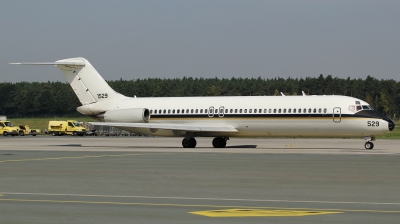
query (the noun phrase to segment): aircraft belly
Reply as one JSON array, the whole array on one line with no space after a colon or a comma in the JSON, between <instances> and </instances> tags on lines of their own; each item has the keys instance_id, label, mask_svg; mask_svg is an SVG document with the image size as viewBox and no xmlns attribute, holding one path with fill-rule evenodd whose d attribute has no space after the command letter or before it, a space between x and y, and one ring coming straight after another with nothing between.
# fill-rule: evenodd
<instances>
[{"instance_id":1,"label":"aircraft belly","mask_svg":"<svg viewBox=\"0 0 400 224\"><path fill-rule=\"evenodd\" d=\"M367 121L374 120L369 118L347 118L349 119L342 118L341 122L335 123L332 118L318 119L306 119L294 119L286 120L270 119L236 120L232 121L227 119L215 120L211 123L209 123L204 120L191 120L191 122L175 120L174 123L185 124L190 124L194 126L207 124L218 125L230 125L236 128L239 132L195 132L194 136L209 137L359 137L379 135L383 134L382 127L371 127L367 126ZM147 135L170 137L185 137L187 131L183 130L177 130L155 129L145 128L121 127L121 129L136 133ZM377 119L381 124L381 126L387 125L387 122ZM155 120L154 123L163 123L165 122Z\"/></svg>"}]
</instances>

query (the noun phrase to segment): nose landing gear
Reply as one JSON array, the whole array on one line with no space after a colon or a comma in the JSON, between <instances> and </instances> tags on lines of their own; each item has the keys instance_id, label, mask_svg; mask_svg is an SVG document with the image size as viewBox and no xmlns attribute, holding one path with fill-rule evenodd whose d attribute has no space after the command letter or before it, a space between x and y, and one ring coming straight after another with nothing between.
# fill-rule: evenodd
<instances>
[{"instance_id":1,"label":"nose landing gear","mask_svg":"<svg viewBox=\"0 0 400 224\"><path fill-rule=\"evenodd\" d=\"M367 136L369 137L365 137L366 142L365 144L365 148L370 150L374 148L374 144L370 141L374 141L375 139L375 137L371 137Z\"/></svg>"},{"instance_id":2,"label":"nose landing gear","mask_svg":"<svg viewBox=\"0 0 400 224\"><path fill-rule=\"evenodd\" d=\"M371 142L367 141L365 144L365 148L370 150L374 148L374 144Z\"/></svg>"}]
</instances>

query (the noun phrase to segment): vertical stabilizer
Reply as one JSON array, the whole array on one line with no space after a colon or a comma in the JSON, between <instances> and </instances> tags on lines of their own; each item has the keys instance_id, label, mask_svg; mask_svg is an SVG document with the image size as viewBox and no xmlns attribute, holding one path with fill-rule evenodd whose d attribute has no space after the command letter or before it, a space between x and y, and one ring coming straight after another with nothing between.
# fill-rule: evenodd
<instances>
[{"instance_id":1,"label":"vertical stabilizer","mask_svg":"<svg viewBox=\"0 0 400 224\"><path fill-rule=\"evenodd\" d=\"M28 65L52 65L56 66L60 68L66 78L82 104L82 105L86 105L94 103L111 99L120 99L127 98L121 94L114 91L100 75L90 63L84 58L79 57L77 58L73 58L65 59L54 62L46 62L24 63L11 63L9 64Z\"/></svg>"},{"instance_id":2,"label":"vertical stabilizer","mask_svg":"<svg viewBox=\"0 0 400 224\"><path fill-rule=\"evenodd\" d=\"M122 94L115 92L100 75L92 65L86 59L82 58L71 58L60 60L55 62L55 65L60 68L66 78L82 104L85 105L105 100L113 99L117 99L126 98Z\"/></svg>"}]
</instances>

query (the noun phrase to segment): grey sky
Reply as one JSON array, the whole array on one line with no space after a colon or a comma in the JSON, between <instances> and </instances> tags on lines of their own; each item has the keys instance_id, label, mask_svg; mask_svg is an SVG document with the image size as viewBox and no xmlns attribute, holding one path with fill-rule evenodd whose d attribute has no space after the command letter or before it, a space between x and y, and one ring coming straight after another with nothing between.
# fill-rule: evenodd
<instances>
[{"instance_id":1,"label":"grey sky","mask_svg":"<svg viewBox=\"0 0 400 224\"><path fill-rule=\"evenodd\" d=\"M312 0L275 1L259 0L176 0L78 1L74 0L62 1L51 0L21 1L2 1L0 8L0 82L39 81L65 81L61 71L52 66L11 66L7 62L49 62L72 57L86 57L106 80L146 78L217 77L221 78L242 77L260 77L265 78L284 77L315 77L321 74L344 78L364 78L370 75L379 79L394 79L400 82L400 12L400 1L338 0L334 1Z\"/></svg>"}]
</instances>

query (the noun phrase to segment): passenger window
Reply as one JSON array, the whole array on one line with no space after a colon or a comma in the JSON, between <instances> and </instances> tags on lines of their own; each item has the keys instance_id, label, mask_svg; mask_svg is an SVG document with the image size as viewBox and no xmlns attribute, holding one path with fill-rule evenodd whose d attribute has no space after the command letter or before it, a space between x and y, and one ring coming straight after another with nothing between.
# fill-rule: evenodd
<instances>
[{"instance_id":1,"label":"passenger window","mask_svg":"<svg viewBox=\"0 0 400 224\"><path fill-rule=\"evenodd\" d=\"M271 113L272 113L272 109L269 109L268 112Z\"/></svg>"},{"instance_id":2,"label":"passenger window","mask_svg":"<svg viewBox=\"0 0 400 224\"><path fill-rule=\"evenodd\" d=\"M357 111L358 111L362 109L361 106L358 106L356 107Z\"/></svg>"},{"instance_id":3,"label":"passenger window","mask_svg":"<svg viewBox=\"0 0 400 224\"><path fill-rule=\"evenodd\" d=\"M168 111L168 114L172 113L171 112L170 108Z\"/></svg>"},{"instance_id":4,"label":"passenger window","mask_svg":"<svg viewBox=\"0 0 400 224\"><path fill-rule=\"evenodd\" d=\"M286 109L283 109L283 113L286 113Z\"/></svg>"},{"instance_id":5,"label":"passenger window","mask_svg":"<svg viewBox=\"0 0 400 224\"><path fill-rule=\"evenodd\" d=\"M312 109L310 107L308 111L309 111L310 114L312 111Z\"/></svg>"},{"instance_id":6,"label":"passenger window","mask_svg":"<svg viewBox=\"0 0 400 224\"><path fill-rule=\"evenodd\" d=\"M241 110L240 108L239 113L242 113L242 109Z\"/></svg>"},{"instance_id":7,"label":"passenger window","mask_svg":"<svg viewBox=\"0 0 400 224\"><path fill-rule=\"evenodd\" d=\"M252 113L252 109L249 109L249 113Z\"/></svg>"},{"instance_id":8,"label":"passenger window","mask_svg":"<svg viewBox=\"0 0 400 224\"><path fill-rule=\"evenodd\" d=\"M225 109L225 113L228 113L228 109Z\"/></svg>"},{"instance_id":9,"label":"passenger window","mask_svg":"<svg viewBox=\"0 0 400 224\"><path fill-rule=\"evenodd\" d=\"M174 110L173 108L172 113L175 114L175 109Z\"/></svg>"},{"instance_id":10,"label":"passenger window","mask_svg":"<svg viewBox=\"0 0 400 224\"><path fill-rule=\"evenodd\" d=\"M198 113L198 109L196 109L195 111L196 115Z\"/></svg>"},{"instance_id":11,"label":"passenger window","mask_svg":"<svg viewBox=\"0 0 400 224\"><path fill-rule=\"evenodd\" d=\"M293 113L296 113L296 108L294 108L293 111Z\"/></svg>"},{"instance_id":12,"label":"passenger window","mask_svg":"<svg viewBox=\"0 0 400 224\"><path fill-rule=\"evenodd\" d=\"M280 110L279 108L278 113L281 113L281 109Z\"/></svg>"},{"instance_id":13,"label":"passenger window","mask_svg":"<svg viewBox=\"0 0 400 224\"><path fill-rule=\"evenodd\" d=\"M259 109L259 113L262 113L262 109ZM265 110L264 114L266 112Z\"/></svg>"},{"instance_id":14,"label":"passenger window","mask_svg":"<svg viewBox=\"0 0 400 224\"><path fill-rule=\"evenodd\" d=\"M208 109L205 109L205 113L208 113Z\"/></svg>"},{"instance_id":15,"label":"passenger window","mask_svg":"<svg viewBox=\"0 0 400 224\"><path fill-rule=\"evenodd\" d=\"M235 113L239 112L238 111L238 109L235 109Z\"/></svg>"},{"instance_id":16,"label":"passenger window","mask_svg":"<svg viewBox=\"0 0 400 224\"><path fill-rule=\"evenodd\" d=\"M200 113L203 113L203 109L200 109Z\"/></svg>"},{"instance_id":17,"label":"passenger window","mask_svg":"<svg viewBox=\"0 0 400 224\"><path fill-rule=\"evenodd\" d=\"M179 108L177 111L178 115L180 112Z\"/></svg>"},{"instance_id":18,"label":"passenger window","mask_svg":"<svg viewBox=\"0 0 400 224\"><path fill-rule=\"evenodd\" d=\"M148 111L150 112L151 115L153 112L153 110Z\"/></svg>"},{"instance_id":19,"label":"passenger window","mask_svg":"<svg viewBox=\"0 0 400 224\"><path fill-rule=\"evenodd\" d=\"M264 109L264 113L267 113L267 109Z\"/></svg>"},{"instance_id":20,"label":"passenger window","mask_svg":"<svg viewBox=\"0 0 400 224\"><path fill-rule=\"evenodd\" d=\"M217 114L218 113L218 109L215 109L215 112L213 113Z\"/></svg>"},{"instance_id":21,"label":"passenger window","mask_svg":"<svg viewBox=\"0 0 400 224\"><path fill-rule=\"evenodd\" d=\"M154 110L154 113L157 114L157 110Z\"/></svg>"},{"instance_id":22,"label":"passenger window","mask_svg":"<svg viewBox=\"0 0 400 224\"><path fill-rule=\"evenodd\" d=\"M187 108L186 113L189 113L189 109L188 110Z\"/></svg>"},{"instance_id":23,"label":"passenger window","mask_svg":"<svg viewBox=\"0 0 400 224\"><path fill-rule=\"evenodd\" d=\"M277 110L275 108L273 112L276 113Z\"/></svg>"},{"instance_id":24,"label":"passenger window","mask_svg":"<svg viewBox=\"0 0 400 224\"><path fill-rule=\"evenodd\" d=\"M194 109L191 109L191 113L195 112L194 111Z\"/></svg>"},{"instance_id":25,"label":"passenger window","mask_svg":"<svg viewBox=\"0 0 400 224\"><path fill-rule=\"evenodd\" d=\"M230 109L230 113L233 113L233 109Z\"/></svg>"},{"instance_id":26,"label":"passenger window","mask_svg":"<svg viewBox=\"0 0 400 224\"><path fill-rule=\"evenodd\" d=\"M303 113L307 113L307 109L305 107L303 110Z\"/></svg>"},{"instance_id":27,"label":"passenger window","mask_svg":"<svg viewBox=\"0 0 400 224\"><path fill-rule=\"evenodd\" d=\"M320 107L318 111L319 111L320 114L322 111L322 109Z\"/></svg>"},{"instance_id":28,"label":"passenger window","mask_svg":"<svg viewBox=\"0 0 400 224\"><path fill-rule=\"evenodd\" d=\"M288 113L291 113L291 109L292 108L288 109Z\"/></svg>"},{"instance_id":29,"label":"passenger window","mask_svg":"<svg viewBox=\"0 0 400 224\"><path fill-rule=\"evenodd\" d=\"M317 111L317 109L315 107L313 111L315 114Z\"/></svg>"},{"instance_id":30,"label":"passenger window","mask_svg":"<svg viewBox=\"0 0 400 224\"><path fill-rule=\"evenodd\" d=\"M324 113L327 113L327 109L325 107L324 109Z\"/></svg>"}]
</instances>

